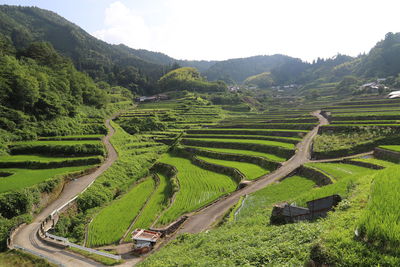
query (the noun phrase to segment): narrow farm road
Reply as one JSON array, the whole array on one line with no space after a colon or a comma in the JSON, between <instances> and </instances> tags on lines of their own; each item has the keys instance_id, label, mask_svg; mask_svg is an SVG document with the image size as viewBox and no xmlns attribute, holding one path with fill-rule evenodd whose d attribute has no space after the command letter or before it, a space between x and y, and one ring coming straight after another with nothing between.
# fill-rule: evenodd
<instances>
[{"instance_id":1,"label":"narrow farm road","mask_svg":"<svg viewBox=\"0 0 400 267\"><path fill-rule=\"evenodd\" d=\"M111 118L106 120L105 124L108 129L108 134L102 140L107 151L107 157L101 166L92 173L81 177L65 185L59 197L39 213L35 218L31 224L23 226L15 234L12 241L12 244L27 249L65 266L103 266L96 262L86 258L78 254L73 253L64 249L48 245L40 240L37 235L41 222L55 210L61 207L87 188L91 183L111 166L115 162L118 157L117 151L110 142L110 138L114 135L115 131L109 122L113 119Z\"/></svg>"},{"instance_id":2,"label":"narrow farm road","mask_svg":"<svg viewBox=\"0 0 400 267\"><path fill-rule=\"evenodd\" d=\"M233 205L237 203L240 197L255 192L276 181L286 176L305 163L310 161L311 155L311 146L313 139L317 134L320 126L329 124L328 120L320 114L320 110L312 112L312 114L319 119L319 124L305 136L303 140L297 145L297 149L295 155L287 161L278 169L271 173L264 176L256 181L224 198L222 198L211 205L199 211L188 218L178 232L178 234L183 233L198 233L208 229L230 209Z\"/></svg>"}]
</instances>

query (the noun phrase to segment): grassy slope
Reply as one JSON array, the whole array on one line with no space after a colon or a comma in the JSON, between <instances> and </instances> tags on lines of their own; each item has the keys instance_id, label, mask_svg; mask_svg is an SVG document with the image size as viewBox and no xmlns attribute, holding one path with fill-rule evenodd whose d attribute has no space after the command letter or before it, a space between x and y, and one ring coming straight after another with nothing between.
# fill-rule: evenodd
<instances>
[{"instance_id":1,"label":"grassy slope","mask_svg":"<svg viewBox=\"0 0 400 267\"><path fill-rule=\"evenodd\" d=\"M25 267L55 267L56 265L48 263L48 262L43 259L34 256L29 254L23 253L19 251L8 251L4 253L0 253L0 267L8 267L12 266Z\"/></svg>"},{"instance_id":2,"label":"grassy slope","mask_svg":"<svg viewBox=\"0 0 400 267\"><path fill-rule=\"evenodd\" d=\"M207 162L208 162L224 166L235 168L237 169L245 175L248 180L253 180L265 174L269 173L270 172L266 169L262 167L255 164L244 162L233 161L225 160L210 158L202 156L197 156L197 158L198 158Z\"/></svg>"}]
</instances>

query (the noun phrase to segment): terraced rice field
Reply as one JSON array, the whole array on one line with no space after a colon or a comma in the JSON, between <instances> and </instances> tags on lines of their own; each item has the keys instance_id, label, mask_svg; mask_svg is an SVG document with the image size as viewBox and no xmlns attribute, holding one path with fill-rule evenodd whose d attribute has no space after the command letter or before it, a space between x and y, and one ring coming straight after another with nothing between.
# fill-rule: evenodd
<instances>
[{"instance_id":1,"label":"terraced rice field","mask_svg":"<svg viewBox=\"0 0 400 267\"><path fill-rule=\"evenodd\" d=\"M322 170L322 171L331 175L336 179L340 179L346 176L358 174L364 172L368 172L372 170L370 169L354 165L342 163L309 163L306 165Z\"/></svg>"},{"instance_id":2,"label":"terraced rice field","mask_svg":"<svg viewBox=\"0 0 400 267\"><path fill-rule=\"evenodd\" d=\"M253 180L258 178L265 174L269 173L269 170L255 164L244 162L233 161L217 159L202 156L198 156L196 157L207 162L215 164L229 167L238 169L241 173L245 175L247 180Z\"/></svg>"},{"instance_id":3,"label":"terraced rice field","mask_svg":"<svg viewBox=\"0 0 400 267\"><path fill-rule=\"evenodd\" d=\"M239 154L244 155L256 156L265 158L274 161L278 162L282 162L286 161L286 159L273 154L269 154L267 153L249 150L230 149L228 148L220 148L193 146L188 146L194 148L206 150L223 153Z\"/></svg>"},{"instance_id":4,"label":"terraced rice field","mask_svg":"<svg viewBox=\"0 0 400 267\"><path fill-rule=\"evenodd\" d=\"M61 146L65 145L68 146L80 144L100 144L100 141L98 140L59 140L61 141L55 140L50 140L48 141L26 141L16 142L12 144L15 145L24 145L39 146L43 145L56 146L54 145Z\"/></svg>"},{"instance_id":5,"label":"terraced rice field","mask_svg":"<svg viewBox=\"0 0 400 267\"><path fill-rule=\"evenodd\" d=\"M137 219L132 228L132 230L139 228L148 228L155 222L157 218L161 213L169 204L169 200L172 196L172 188L168 178L164 175L160 173L156 173L159 179L159 183L156 189L146 205L143 209L140 215Z\"/></svg>"},{"instance_id":6,"label":"terraced rice field","mask_svg":"<svg viewBox=\"0 0 400 267\"><path fill-rule=\"evenodd\" d=\"M169 154L165 154L159 161L176 167L178 171L179 190L176 194L175 200L165 213L161 216L157 222L158 225L166 225L185 213L193 211L215 200L221 196L231 192L235 190L237 186L236 182L228 176L212 172L201 168L192 164L188 159L179 157Z\"/></svg>"},{"instance_id":7,"label":"terraced rice field","mask_svg":"<svg viewBox=\"0 0 400 267\"><path fill-rule=\"evenodd\" d=\"M77 160L86 159L97 158L95 157L53 157L42 155L3 155L5 156L0 156L0 162L25 162L29 161L40 162L61 162L67 160Z\"/></svg>"},{"instance_id":8,"label":"terraced rice field","mask_svg":"<svg viewBox=\"0 0 400 267\"><path fill-rule=\"evenodd\" d=\"M81 138L82 140L60 140L61 136L54 140L16 142L11 145L11 151L17 154L0 156L1 172L11 173L11 175L0 179L0 193L30 187L49 180L58 175L63 175L85 170L95 166L92 164L98 164L102 161L102 156L77 156L66 153L69 150L63 150L63 156L48 156L53 152L53 148L66 146L73 151L75 147L86 145L92 146L93 151L97 151L92 155L102 152L102 145L98 137L101 135L89 135L90 139L96 136L97 139L84 140L86 136L80 135L73 138ZM70 135L67 139L72 137Z\"/></svg>"},{"instance_id":9,"label":"terraced rice field","mask_svg":"<svg viewBox=\"0 0 400 267\"><path fill-rule=\"evenodd\" d=\"M353 159L352 161L364 162L373 164L387 168L387 167L398 166L398 164L392 163L392 162L379 159L374 158L370 157L372 158L367 158Z\"/></svg>"},{"instance_id":10,"label":"terraced rice field","mask_svg":"<svg viewBox=\"0 0 400 267\"><path fill-rule=\"evenodd\" d=\"M400 145L385 145L381 146L378 146L381 148L393 151L400 152Z\"/></svg>"},{"instance_id":11,"label":"terraced rice field","mask_svg":"<svg viewBox=\"0 0 400 267\"><path fill-rule=\"evenodd\" d=\"M289 149L293 149L295 148L294 144L287 143L274 141L262 140L242 139L224 139L214 138L216 139L210 138L191 138L190 140L202 141L207 142L226 143L238 143L255 144L268 146L272 146L281 147Z\"/></svg>"},{"instance_id":12,"label":"terraced rice field","mask_svg":"<svg viewBox=\"0 0 400 267\"><path fill-rule=\"evenodd\" d=\"M114 243L120 240L142 208L154 190L155 184L154 180L152 178L148 178L137 185L119 199L115 201L110 205L101 210L89 225L88 238L87 245L91 247Z\"/></svg>"},{"instance_id":13,"label":"terraced rice field","mask_svg":"<svg viewBox=\"0 0 400 267\"><path fill-rule=\"evenodd\" d=\"M208 138L235 139L249 139L266 140L284 142L291 143L295 144L302 140L301 139L300 137L283 137L277 136L257 135L235 135L223 134L219 135L215 134L189 134L191 135L186 135L185 138Z\"/></svg>"},{"instance_id":14,"label":"terraced rice field","mask_svg":"<svg viewBox=\"0 0 400 267\"><path fill-rule=\"evenodd\" d=\"M83 170L93 166L79 166L77 167L68 167L62 168L42 169L38 170L26 169L10 169L6 168L0 169L0 172L11 173L12 175L5 177L0 177L0 193L15 190L26 188L51 179L57 175L62 175Z\"/></svg>"}]
</instances>

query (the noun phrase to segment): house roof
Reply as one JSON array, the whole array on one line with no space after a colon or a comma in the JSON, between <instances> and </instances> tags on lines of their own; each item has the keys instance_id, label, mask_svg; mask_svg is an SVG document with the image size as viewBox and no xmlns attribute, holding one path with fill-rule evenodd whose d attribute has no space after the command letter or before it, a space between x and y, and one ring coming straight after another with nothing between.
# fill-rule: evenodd
<instances>
[{"instance_id":1,"label":"house roof","mask_svg":"<svg viewBox=\"0 0 400 267\"><path fill-rule=\"evenodd\" d=\"M155 242L159 239L161 235L159 232L146 230L142 229L135 229L135 230L132 234L132 239L139 241L144 241Z\"/></svg>"}]
</instances>

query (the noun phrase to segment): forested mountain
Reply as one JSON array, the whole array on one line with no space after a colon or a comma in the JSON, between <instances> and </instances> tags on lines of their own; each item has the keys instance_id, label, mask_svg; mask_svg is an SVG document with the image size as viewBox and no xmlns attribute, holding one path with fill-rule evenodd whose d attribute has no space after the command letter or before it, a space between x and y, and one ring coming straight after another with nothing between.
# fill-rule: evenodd
<instances>
[{"instance_id":1,"label":"forested mountain","mask_svg":"<svg viewBox=\"0 0 400 267\"><path fill-rule=\"evenodd\" d=\"M391 33L386 34L385 39L377 43L370 51L367 55L362 56L361 61L356 65L355 70L356 73L362 76L371 77L380 77L395 76L400 73L400 33L393 33L389 32Z\"/></svg>"},{"instance_id":2,"label":"forested mountain","mask_svg":"<svg viewBox=\"0 0 400 267\"><path fill-rule=\"evenodd\" d=\"M233 82L240 83L244 81L247 77L261 73L270 71L275 68L289 62L295 62L302 63L300 59L295 59L288 56L282 55L276 54L278 55L266 56L257 56L245 58L231 59L223 61L217 62L213 65L206 71L204 73L208 80L222 80L226 82Z\"/></svg>"},{"instance_id":3,"label":"forested mountain","mask_svg":"<svg viewBox=\"0 0 400 267\"><path fill-rule=\"evenodd\" d=\"M24 49L17 50L9 38L0 33L0 154L4 143L8 140L36 138L37 134L59 134L77 130L80 120L80 107L103 108L109 101L106 91L97 84L86 74L77 71L70 59L62 56L56 52L50 43L42 42L33 42ZM92 131L86 127L86 131ZM91 125L84 126L91 127Z\"/></svg>"},{"instance_id":4,"label":"forested mountain","mask_svg":"<svg viewBox=\"0 0 400 267\"><path fill-rule=\"evenodd\" d=\"M71 58L77 69L86 72L95 80L103 80L113 85L120 85L128 88L135 92L142 90L150 90L152 85L162 76L165 69L159 64L150 62L146 60L152 58L147 54L144 60L138 56L144 56L143 51L137 51L138 55L134 55L136 51L127 47L118 45L111 45L97 39L86 32L76 25L70 22L53 12L33 7L26 7L6 6L4 5L0 7L0 32L11 39L17 49L24 49L31 43L35 41L46 41L52 44L55 49L63 55ZM151 57L164 58L165 56L159 53L154 53Z\"/></svg>"}]
</instances>

